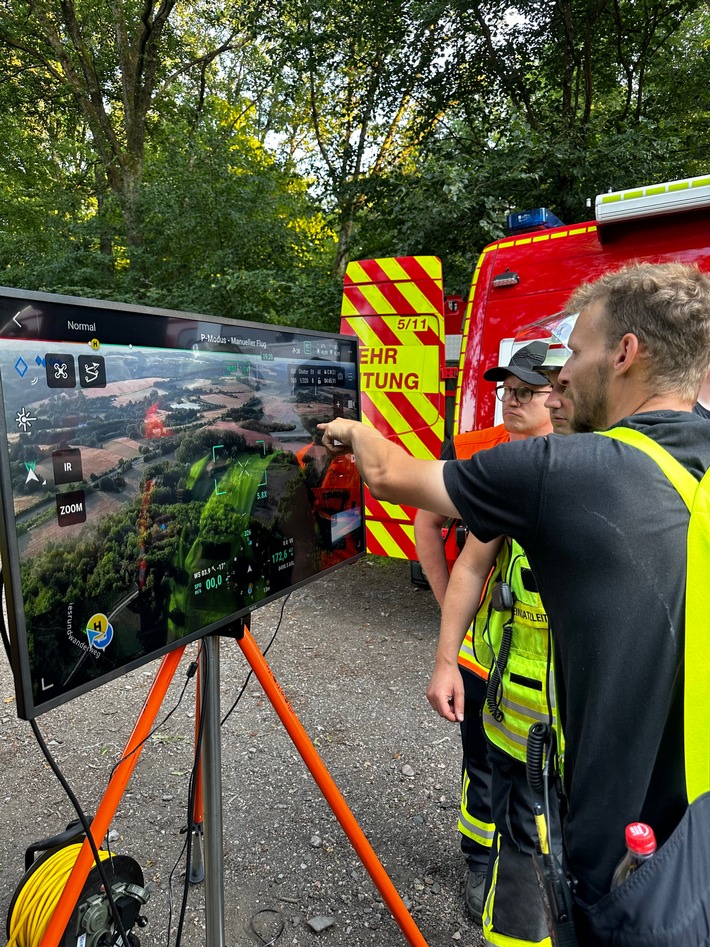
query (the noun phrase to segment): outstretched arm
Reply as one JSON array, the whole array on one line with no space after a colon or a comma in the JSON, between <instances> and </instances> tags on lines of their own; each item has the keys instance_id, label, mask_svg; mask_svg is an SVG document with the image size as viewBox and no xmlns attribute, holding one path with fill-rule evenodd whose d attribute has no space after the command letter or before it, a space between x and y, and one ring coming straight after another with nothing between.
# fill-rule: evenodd
<instances>
[{"instance_id":1,"label":"outstretched arm","mask_svg":"<svg viewBox=\"0 0 710 947\"><path fill-rule=\"evenodd\" d=\"M447 516L458 516L457 511L446 490L443 477L444 462L414 458L402 448L387 439L376 430L359 422L339 418L317 427L323 432L323 444L333 456L348 453L354 453L358 469L375 499L418 507Z\"/></svg>"},{"instance_id":2,"label":"outstretched arm","mask_svg":"<svg viewBox=\"0 0 710 947\"><path fill-rule=\"evenodd\" d=\"M427 698L431 706L444 718L454 722L464 720L464 693L463 682L458 665L458 655L461 644L478 608L486 581L494 564L504 538L500 537L488 543L483 543L470 533L452 571L442 610L441 625L433 673L427 689Z\"/></svg>"}]
</instances>

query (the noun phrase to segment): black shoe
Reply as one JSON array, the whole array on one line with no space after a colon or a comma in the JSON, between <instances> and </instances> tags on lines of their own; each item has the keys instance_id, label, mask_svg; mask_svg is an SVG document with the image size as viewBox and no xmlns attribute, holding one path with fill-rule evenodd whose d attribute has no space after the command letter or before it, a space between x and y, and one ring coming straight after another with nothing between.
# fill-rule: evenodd
<instances>
[{"instance_id":1,"label":"black shoe","mask_svg":"<svg viewBox=\"0 0 710 947\"><path fill-rule=\"evenodd\" d=\"M464 897L466 906L474 921L480 925L482 922L482 917L485 899L486 877L486 873L469 870L466 882Z\"/></svg>"}]
</instances>

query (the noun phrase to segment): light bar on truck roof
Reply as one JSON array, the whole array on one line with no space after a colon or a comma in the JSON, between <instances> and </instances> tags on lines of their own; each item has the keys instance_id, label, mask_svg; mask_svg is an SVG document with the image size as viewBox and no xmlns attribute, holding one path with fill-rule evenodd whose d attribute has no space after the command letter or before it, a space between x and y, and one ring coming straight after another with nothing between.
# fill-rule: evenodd
<instances>
[{"instance_id":1,"label":"light bar on truck roof","mask_svg":"<svg viewBox=\"0 0 710 947\"><path fill-rule=\"evenodd\" d=\"M599 224L650 217L710 206L710 175L697 177L598 195L595 201L595 216Z\"/></svg>"},{"instance_id":2,"label":"light bar on truck roof","mask_svg":"<svg viewBox=\"0 0 710 947\"><path fill-rule=\"evenodd\" d=\"M516 212L507 215L506 220L506 228L509 235L522 233L534 230L550 229L555 227L562 226L562 222L546 208L540 207L535 209Z\"/></svg>"}]
</instances>

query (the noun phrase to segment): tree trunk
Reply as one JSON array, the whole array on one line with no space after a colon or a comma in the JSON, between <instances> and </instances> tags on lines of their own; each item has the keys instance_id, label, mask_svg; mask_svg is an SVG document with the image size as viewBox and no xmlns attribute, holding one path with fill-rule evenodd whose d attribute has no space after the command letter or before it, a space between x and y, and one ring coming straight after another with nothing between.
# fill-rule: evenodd
<instances>
[{"instance_id":1,"label":"tree trunk","mask_svg":"<svg viewBox=\"0 0 710 947\"><path fill-rule=\"evenodd\" d=\"M139 247L143 245L143 233L141 221L141 193L143 174L144 157L142 153L124 157L122 162L121 191L119 196L122 210L126 220L126 236L128 246Z\"/></svg>"},{"instance_id":2,"label":"tree trunk","mask_svg":"<svg viewBox=\"0 0 710 947\"><path fill-rule=\"evenodd\" d=\"M334 265L332 272L333 278L341 282L343 281L347 266L350 261L350 252L353 227L353 216L351 208L342 211L338 237L338 241Z\"/></svg>"}]
</instances>

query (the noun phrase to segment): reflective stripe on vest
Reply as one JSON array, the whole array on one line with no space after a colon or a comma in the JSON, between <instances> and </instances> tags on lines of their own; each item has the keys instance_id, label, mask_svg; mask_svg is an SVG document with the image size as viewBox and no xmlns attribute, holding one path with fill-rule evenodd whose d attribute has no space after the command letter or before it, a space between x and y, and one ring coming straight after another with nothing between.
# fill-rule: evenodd
<instances>
[{"instance_id":1,"label":"reflective stripe on vest","mask_svg":"<svg viewBox=\"0 0 710 947\"><path fill-rule=\"evenodd\" d=\"M546 708L544 712L523 705L510 700L504 696L500 704L500 708L503 712L503 719L499 722L484 707L484 729L489 740L509 754L522 761L526 761L527 743L527 737L530 726L538 722L549 723L550 715ZM552 707L553 721L556 717L554 702ZM515 752L511 748L511 743L515 747Z\"/></svg>"},{"instance_id":2,"label":"reflective stripe on vest","mask_svg":"<svg viewBox=\"0 0 710 947\"><path fill-rule=\"evenodd\" d=\"M506 665L501 674L501 682L495 709L485 701L482 710L482 721L487 737L494 745L521 762L526 762L527 735L531 725L538 722L551 722L556 725L554 674L547 617L537 591L531 591L524 586L523 573L529 571L528 561L521 547L514 540L506 540L495 569L496 575L503 574L515 597L512 619L512 631L510 649ZM511 620L510 613L492 611L481 634L495 656L499 655L504 625ZM558 733L558 743L562 751L563 741Z\"/></svg>"},{"instance_id":3,"label":"reflective stripe on vest","mask_svg":"<svg viewBox=\"0 0 710 947\"><path fill-rule=\"evenodd\" d=\"M459 652L459 664L463 663L461 659L462 654L485 669L484 679L488 680L488 674L499 648L503 625L498 612L493 611L491 597L495 583L505 581L510 560L510 543L506 541L501 547L496 562L489 575L473 623L466 634Z\"/></svg>"},{"instance_id":4,"label":"reflective stripe on vest","mask_svg":"<svg viewBox=\"0 0 710 947\"><path fill-rule=\"evenodd\" d=\"M472 625L466 633L465 637L460 649L458 657L458 664L464 667L484 680L488 679L488 668L478 661L474 652L473 642Z\"/></svg>"}]
</instances>

